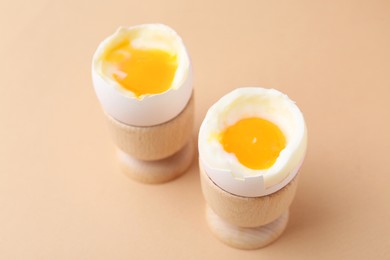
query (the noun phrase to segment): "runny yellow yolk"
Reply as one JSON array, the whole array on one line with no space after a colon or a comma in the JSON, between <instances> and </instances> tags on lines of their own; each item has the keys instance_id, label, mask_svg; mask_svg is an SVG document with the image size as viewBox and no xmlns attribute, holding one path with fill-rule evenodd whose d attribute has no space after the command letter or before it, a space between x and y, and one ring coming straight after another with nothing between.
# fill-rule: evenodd
<instances>
[{"instance_id":1,"label":"runny yellow yolk","mask_svg":"<svg viewBox=\"0 0 390 260\"><path fill-rule=\"evenodd\" d=\"M104 61L108 63L113 68L111 76L124 88L134 93L136 97L146 94L156 94L165 92L170 88L178 65L176 55L160 49L137 49L132 46L130 40L126 40L108 52L104 58Z\"/></svg>"},{"instance_id":2,"label":"runny yellow yolk","mask_svg":"<svg viewBox=\"0 0 390 260\"><path fill-rule=\"evenodd\" d=\"M269 121L255 117L240 119L238 122L228 127L220 133L219 140L226 152L235 154L240 163L247 167L255 170L266 169L272 166L275 162L281 151L285 148L286 142L284 135L278 127Z\"/></svg>"}]
</instances>

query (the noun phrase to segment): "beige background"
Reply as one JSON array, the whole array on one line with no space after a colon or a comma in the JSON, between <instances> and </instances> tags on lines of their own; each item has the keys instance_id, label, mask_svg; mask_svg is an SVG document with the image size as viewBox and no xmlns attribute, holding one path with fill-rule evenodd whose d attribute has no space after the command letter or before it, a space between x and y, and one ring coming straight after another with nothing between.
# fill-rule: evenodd
<instances>
[{"instance_id":1,"label":"beige background","mask_svg":"<svg viewBox=\"0 0 390 260\"><path fill-rule=\"evenodd\" d=\"M70 1L53 0L21 1L1 0L0 8L0 259L390 259L390 102L390 1L231 1L127 1ZM309 131L309 147L296 198L291 208L291 220L284 234L277 242L262 250L242 251L230 248L216 240L208 230L204 217L204 201L201 193L196 162L184 176L168 184L151 186L134 183L119 171L102 112L92 88L90 76L91 57L99 42L121 25L132 25L147 22L163 22L175 28L185 41L193 60L196 95L196 126L194 138L208 107L224 94L238 86L257 85L279 89L295 100L305 114Z\"/></svg>"}]
</instances>

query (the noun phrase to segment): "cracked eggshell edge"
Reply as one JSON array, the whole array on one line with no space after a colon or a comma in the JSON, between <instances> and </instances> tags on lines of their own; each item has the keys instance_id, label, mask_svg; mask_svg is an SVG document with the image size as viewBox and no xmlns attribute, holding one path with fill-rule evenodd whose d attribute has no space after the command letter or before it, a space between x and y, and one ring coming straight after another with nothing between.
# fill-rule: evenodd
<instances>
[{"instance_id":1,"label":"cracked eggshell edge","mask_svg":"<svg viewBox=\"0 0 390 260\"><path fill-rule=\"evenodd\" d=\"M146 127L160 124L169 121L178 115L186 106L192 94L192 68L190 58L182 40L178 34L166 25L156 24L158 26L170 30L176 34L177 38L183 46L186 57L188 61L188 66L185 78L177 89L171 88L167 91L159 94L146 95L139 99L130 95L125 95L128 91L119 86L114 85L103 77L98 71L96 67L97 60L108 43L116 35L114 34L108 37L100 43L93 57L92 64L92 79L94 88L97 96L104 110L111 116L117 120L128 125ZM133 27L128 27L128 29L139 27L138 25ZM139 25L142 26L149 26L147 25Z\"/></svg>"}]
</instances>

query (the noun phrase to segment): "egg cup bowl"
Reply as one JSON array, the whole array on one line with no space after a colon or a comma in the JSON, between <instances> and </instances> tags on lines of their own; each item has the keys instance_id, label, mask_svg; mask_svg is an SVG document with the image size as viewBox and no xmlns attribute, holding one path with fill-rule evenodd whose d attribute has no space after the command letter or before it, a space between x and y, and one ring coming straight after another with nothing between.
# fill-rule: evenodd
<instances>
[{"instance_id":1,"label":"egg cup bowl","mask_svg":"<svg viewBox=\"0 0 390 260\"><path fill-rule=\"evenodd\" d=\"M283 233L288 221L288 210L294 198L298 182L297 176L283 188L269 195L258 197L244 197L232 194L224 190L218 186L210 179L200 163L200 175L202 191L207 204L206 209L206 219L210 229L215 236L223 242L233 247L241 249L257 249L265 246L273 242Z\"/></svg>"},{"instance_id":2,"label":"egg cup bowl","mask_svg":"<svg viewBox=\"0 0 390 260\"><path fill-rule=\"evenodd\" d=\"M106 113L109 131L118 149L117 153L120 165L123 171L132 178L138 181L146 183L160 183L169 181L183 174L190 165L194 156L194 146L192 138L194 119L194 100L193 94L182 112L174 118L164 123L153 126L132 126L121 122L115 119Z\"/></svg>"}]
</instances>

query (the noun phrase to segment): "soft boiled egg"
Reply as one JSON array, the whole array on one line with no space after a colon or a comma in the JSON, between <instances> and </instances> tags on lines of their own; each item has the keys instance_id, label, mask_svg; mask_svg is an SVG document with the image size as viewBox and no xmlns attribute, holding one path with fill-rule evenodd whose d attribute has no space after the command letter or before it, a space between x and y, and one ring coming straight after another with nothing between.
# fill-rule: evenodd
<instances>
[{"instance_id":1,"label":"soft boiled egg","mask_svg":"<svg viewBox=\"0 0 390 260\"><path fill-rule=\"evenodd\" d=\"M96 93L105 111L114 118L126 124L137 126L148 126L157 125L168 121L178 115L188 103L192 93L192 78L190 58L181 38L172 28L162 24L146 24L126 28L121 27L112 35L106 38L98 47L93 57L92 70L92 77Z\"/></svg>"},{"instance_id":2,"label":"soft boiled egg","mask_svg":"<svg viewBox=\"0 0 390 260\"><path fill-rule=\"evenodd\" d=\"M303 161L306 152L307 140L307 131L303 115L294 102L286 95L276 90L257 87L237 88L221 98L209 109L200 128L198 143L200 166L214 183L225 191L239 196L252 197L264 196L275 192L287 185L296 175Z\"/></svg>"}]
</instances>

